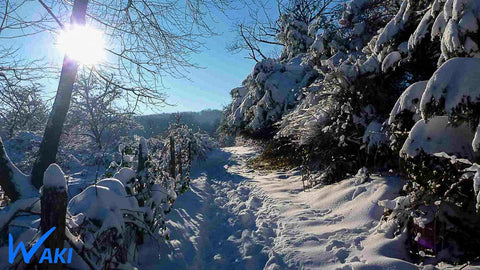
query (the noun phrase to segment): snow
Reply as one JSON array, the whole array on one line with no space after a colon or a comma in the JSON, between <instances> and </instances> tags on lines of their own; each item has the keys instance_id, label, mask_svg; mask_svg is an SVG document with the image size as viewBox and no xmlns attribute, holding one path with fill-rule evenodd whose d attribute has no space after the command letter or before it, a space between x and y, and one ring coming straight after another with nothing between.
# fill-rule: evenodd
<instances>
[{"instance_id":1,"label":"snow","mask_svg":"<svg viewBox=\"0 0 480 270\"><path fill-rule=\"evenodd\" d=\"M378 146L382 143L383 143L387 141L386 135L382 132L382 124L376 120L372 120L374 121L370 122L366 129L362 139L363 143L367 145L367 149L371 149L373 147Z\"/></svg>"},{"instance_id":2,"label":"snow","mask_svg":"<svg viewBox=\"0 0 480 270\"><path fill-rule=\"evenodd\" d=\"M311 78L316 76L317 72L308 64L303 63L301 55L281 62L277 60L270 59L266 59L256 64L252 72L243 83L243 87L233 89L231 92L232 102L226 114L227 123L232 127L237 128L241 128L245 127L252 131L257 131L267 127L278 121L287 112L287 108L297 103L297 97L300 91L308 82Z\"/></svg>"},{"instance_id":3,"label":"snow","mask_svg":"<svg viewBox=\"0 0 480 270\"><path fill-rule=\"evenodd\" d=\"M473 33L477 32L477 31L479 27L477 19L473 13L474 12L468 11L470 12L467 12L463 15L458 24L458 25L463 32L466 33L468 32Z\"/></svg>"},{"instance_id":4,"label":"snow","mask_svg":"<svg viewBox=\"0 0 480 270\"><path fill-rule=\"evenodd\" d=\"M97 226L93 235L86 234L84 240L87 247L91 246L96 237L108 229L115 228L118 235L121 235L124 231L124 213L141 213L140 209L136 200L134 197L128 196L122 183L116 179L111 178L99 181L96 185L91 185L79 194L71 199L68 204L68 211L72 216L71 220L77 227L83 224L87 225L93 221Z\"/></svg>"},{"instance_id":5,"label":"snow","mask_svg":"<svg viewBox=\"0 0 480 270\"><path fill-rule=\"evenodd\" d=\"M432 30L432 37L438 35L442 30L444 28L442 39L441 41L442 55L444 59L448 59L468 52L471 56L476 56L478 53L478 49L472 50L475 48L472 43L468 41L469 35L475 35L479 28L479 22L480 2L473 0L447 0L444 6L443 12L438 15Z\"/></svg>"},{"instance_id":6,"label":"snow","mask_svg":"<svg viewBox=\"0 0 480 270\"><path fill-rule=\"evenodd\" d=\"M372 73L376 73L379 69L380 64L375 56L371 56L361 65L360 70L360 72L363 76L363 74Z\"/></svg>"},{"instance_id":7,"label":"snow","mask_svg":"<svg viewBox=\"0 0 480 270\"><path fill-rule=\"evenodd\" d=\"M384 45L399 33L403 29L404 25L408 20L410 16L410 1L406 0L402 2L400 9L394 18L390 21L387 24L381 31L375 44L375 52L379 53Z\"/></svg>"},{"instance_id":8,"label":"snow","mask_svg":"<svg viewBox=\"0 0 480 270\"><path fill-rule=\"evenodd\" d=\"M453 109L464 103L468 100L473 103L479 102L480 96L480 66L480 58L453 58L442 65L433 75L429 81L421 100L422 117L426 119L428 118L425 112L426 108L429 103L433 103L438 106L441 99L444 99L444 110L447 114L451 114Z\"/></svg>"},{"instance_id":9,"label":"snow","mask_svg":"<svg viewBox=\"0 0 480 270\"><path fill-rule=\"evenodd\" d=\"M129 168L126 167L119 170L113 177L113 178L118 179L125 187L131 180L136 178L136 173L133 169Z\"/></svg>"},{"instance_id":10,"label":"snow","mask_svg":"<svg viewBox=\"0 0 480 270\"><path fill-rule=\"evenodd\" d=\"M67 185L66 179L64 174L62 170L58 165L54 163L49 166L45 172L43 181L44 187L49 188L61 188L66 189Z\"/></svg>"},{"instance_id":11,"label":"snow","mask_svg":"<svg viewBox=\"0 0 480 270\"><path fill-rule=\"evenodd\" d=\"M418 45L419 45L428 32L428 27L431 25L433 18L432 14L432 10L428 10L424 15L421 21L418 25L416 29L409 39L408 46L411 50Z\"/></svg>"},{"instance_id":12,"label":"snow","mask_svg":"<svg viewBox=\"0 0 480 270\"><path fill-rule=\"evenodd\" d=\"M160 247L149 245L141 250L139 268L146 269L358 269L419 269L408 261L405 244L405 232L395 237L392 232L396 223L380 221L384 210L377 202L388 200L394 200L404 183L400 178L373 175L363 183L359 183L356 177L344 180L339 183L306 191L302 191L301 174L295 170L280 172L258 172L248 168L245 162L258 153L253 147L232 147L213 151L205 162L194 164L190 190L178 198L167 222L169 240Z\"/></svg>"},{"instance_id":13,"label":"snow","mask_svg":"<svg viewBox=\"0 0 480 270\"><path fill-rule=\"evenodd\" d=\"M419 107L420 101L427 85L428 81L421 81L413 84L408 87L401 95L394 106L391 112L388 120L388 124L391 125L395 121L395 117L400 113L406 110L414 113L413 119L416 123L420 118L420 112Z\"/></svg>"},{"instance_id":14,"label":"snow","mask_svg":"<svg viewBox=\"0 0 480 270\"><path fill-rule=\"evenodd\" d=\"M439 152L443 152L461 157L473 159L473 151L471 144L473 138L473 134L467 124L463 124L457 127L454 127L450 124L447 116L437 116L432 118L427 122L422 119L417 122L412 129L400 152L401 156L415 157L423 151L427 154L434 154Z\"/></svg>"},{"instance_id":15,"label":"snow","mask_svg":"<svg viewBox=\"0 0 480 270\"><path fill-rule=\"evenodd\" d=\"M442 41L442 50L444 47L447 52L452 53L461 49L460 37L459 36L457 23L452 20L450 20L447 24L444 31Z\"/></svg>"},{"instance_id":16,"label":"snow","mask_svg":"<svg viewBox=\"0 0 480 270\"><path fill-rule=\"evenodd\" d=\"M436 37L440 37L443 35L446 25L446 21L443 12L443 10L437 17L432 27L431 36L432 40L433 39Z\"/></svg>"},{"instance_id":17,"label":"snow","mask_svg":"<svg viewBox=\"0 0 480 270\"><path fill-rule=\"evenodd\" d=\"M310 48L314 51L321 54L324 53L325 50L324 41L321 35L316 35L315 41L314 42L311 46Z\"/></svg>"},{"instance_id":18,"label":"snow","mask_svg":"<svg viewBox=\"0 0 480 270\"><path fill-rule=\"evenodd\" d=\"M402 58L400 53L398 51L394 51L390 53L384 58L384 59L382 63L382 72L384 72L384 73L388 71L392 68L394 68L394 65L399 62Z\"/></svg>"},{"instance_id":19,"label":"snow","mask_svg":"<svg viewBox=\"0 0 480 270\"><path fill-rule=\"evenodd\" d=\"M19 192L22 198L38 197L38 191L31 183L29 177L20 171L10 159L6 151L1 136L0 138L0 156L0 160L6 160L7 166L10 170L12 174L13 184L15 185L15 189Z\"/></svg>"}]
</instances>

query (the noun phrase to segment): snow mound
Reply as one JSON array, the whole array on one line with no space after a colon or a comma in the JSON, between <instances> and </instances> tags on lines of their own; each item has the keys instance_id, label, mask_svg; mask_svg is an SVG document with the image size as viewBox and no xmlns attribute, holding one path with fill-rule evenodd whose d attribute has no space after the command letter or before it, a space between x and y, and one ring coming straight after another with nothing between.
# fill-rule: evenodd
<instances>
[{"instance_id":1,"label":"snow mound","mask_svg":"<svg viewBox=\"0 0 480 270\"><path fill-rule=\"evenodd\" d=\"M113 177L113 178L118 179L125 187L131 180L136 178L136 173L133 169L129 168L126 167L119 170Z\"/></svg>"},{"instance_id":2,"label":"snow mound","mask_svg":"<svg viewBox=\"0 0 480 270\"><path fill-rule=\"evenodd\" d=\"M401 156L415 157L423 151L427 154L434 154L439 152L443 152L461 157L469 158L473 158L473 150L471 144L474 135L466 123L454 128L450 123L447 116L438 116L431 119L427 122L422 119L417 122L412 129L400 152Z\"/></svg>"},{"instance_id":3,"label":"snow mound","mask_svg":"<svg viewBox=\"0 0 480 270\"><path fill-rule=\"evenodd\" d=\"M127 195L124 187L120 181L116 179L111 178L99 181L96 185L91 185L79 194L71 199L68 205L68 210L72 217L71 222L75 223L75 228L84 224L95 224L96 229L94 235L86 234L85 244L88 246L92 245L95 237L108 230L115 227L117 234L123 234L125 224L124 213L142 213L135 198Z\"/></svg>"},{"instance_id":4,"label":"snow mound","mask_svg":"<svg viewBox=\"0 0 480 270\"><path fill-rule=\"evenodd\" d=\"M478 103L480 98L480 58L454 58L443 64L433 75L429 81L421 100L422 117L426 119L433 114L429 109L433 107L450 115L454 109L467 102L474 103Z\"/></svg>"}]
</instances>

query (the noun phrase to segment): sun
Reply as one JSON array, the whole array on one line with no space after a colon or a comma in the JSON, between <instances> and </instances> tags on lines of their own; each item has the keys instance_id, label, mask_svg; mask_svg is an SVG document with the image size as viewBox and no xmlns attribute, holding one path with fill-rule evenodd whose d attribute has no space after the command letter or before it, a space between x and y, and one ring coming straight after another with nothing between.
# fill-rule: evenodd
<instances>
[{"instance_id":1,"label":"sun","mask_svg":"<svg viewBox=\"0 0 480 270\"><path fill-rule=\"evenodd\" d=\"M96 29L88 26L72 25L74 26L69 26L60 32L57 41L57 46L62 53L75 60L85 65L94 65L105 60L105 44L102 33Z\"/></svg>"}]
</instances>

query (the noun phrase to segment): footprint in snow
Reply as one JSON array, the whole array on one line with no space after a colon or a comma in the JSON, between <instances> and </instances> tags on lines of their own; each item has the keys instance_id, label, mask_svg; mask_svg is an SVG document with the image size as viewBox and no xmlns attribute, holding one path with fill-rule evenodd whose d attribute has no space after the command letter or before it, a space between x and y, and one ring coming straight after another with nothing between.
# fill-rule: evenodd
<instances>
[{"instance_id":1,"label":"footprint in snow","mask_svg":"<svg viewBox=\"0 0 480 270\"><path fill-rule=\"evenodd\" d=\"M326 251L330 251L334 248L346 248L350 247L350 244L348 244L342 241L337 240L333 240L329 242L329 243L326 247Z\"/></svg>"},{"instance_id":2,"label":"footprint in snow","mask_svg":"<svg viewBox=\"0 0 480 270\"><path fill-rule=\"evenodd\" d=\"M358 196L364 192L368 190L364 187L359 187L357 188L356 188L352 196L351 200L353 200Z\"/></svg>"},{"instance_id":3,"label":"footprint in snow","mask_svg":"<svg viewBox=\"0 0 480 270\"><path fill-rule=\"evenodd\" d=\"M340 249L335 253L337 254L335 254L337 258L338 258L341 263L345 263L345 261L348 257L349 255L349 251L344 248Z\"/></svg>"}]
</instances>

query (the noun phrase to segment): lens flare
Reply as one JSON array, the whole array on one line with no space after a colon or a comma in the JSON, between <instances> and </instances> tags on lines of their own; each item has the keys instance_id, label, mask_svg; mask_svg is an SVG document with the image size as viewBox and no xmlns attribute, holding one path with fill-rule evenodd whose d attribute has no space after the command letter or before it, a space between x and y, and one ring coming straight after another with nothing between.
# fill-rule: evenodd
<instances>
[{"instance_id":1,"label":"lens flare","mask_svg":"<svg viewBox=\"0 0 480 270\"><path fill-rule=\"evenodd\" d=\"M57 41L57 46L62 53L79 62L86 65L93 65L103 61L105 58L105 43L101 32L91 27L78 25L69 26L60 32Z\"/></svg>"}]
</instances>

